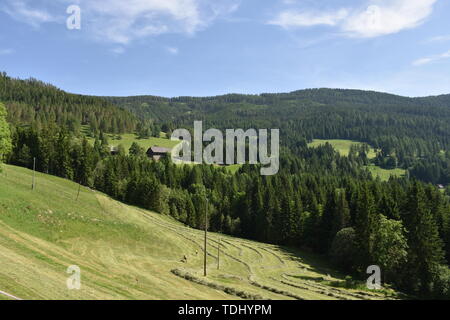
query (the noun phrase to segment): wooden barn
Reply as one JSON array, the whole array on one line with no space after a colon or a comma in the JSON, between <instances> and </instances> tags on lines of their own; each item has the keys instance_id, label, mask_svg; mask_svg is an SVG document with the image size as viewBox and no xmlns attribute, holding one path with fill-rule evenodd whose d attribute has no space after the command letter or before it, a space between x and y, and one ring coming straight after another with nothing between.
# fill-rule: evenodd
<instances>
[{"instance_id":1,"label":"wooden barn","mask_svg":"<svg viewBox=\"0 0 450 320\"><path fill-rule=\"evenodd\" d=\"M151 158L156 161L157 161L164 157L168 156L168 153L169 155L171 151L170 149L156 146L152 146L154 147L149 148L147 152L147 156L150 158Z\"/></svg>"}]
</instances>

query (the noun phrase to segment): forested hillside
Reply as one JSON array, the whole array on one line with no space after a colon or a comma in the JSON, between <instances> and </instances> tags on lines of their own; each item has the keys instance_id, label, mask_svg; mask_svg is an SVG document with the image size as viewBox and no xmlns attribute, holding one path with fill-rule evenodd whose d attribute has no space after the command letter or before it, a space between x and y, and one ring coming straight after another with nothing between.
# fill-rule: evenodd
<instances>
[{"instance_id":1,"label":"forested hillside","mask_svg":"<svg viewBox=\"0 0 450 320\"><path fill-rule=\"evenodd\" d=\"M19 125L28 124L39 128L49 123L54 123L67 128L70 132L78 133L81 129L81 125L89 125L92 132L99 133L100 131L116 133L132 132L135 128L137 122L135 117L129 112L115 106L101 98L71 94L65 92L49 84L44 83L35 79L21 80L8 77L5 73L0 73L0 100L6 105L8 112L8 119L12 124Z\"/></svg>"},{"instance_id":2,"label":"forested hillside","mask_svg":"<svg viewBox=\"0 0 450 320\"><path fill-rule=\"evenodd\" d=\"M222 96L201 98L185 97L169 99L149 96L118 98L108 98L111 102L130 110L150 123L165 123L167 128L190 127L194 121L203 119L208 127L224 128L280 128L282 144L295 153L299 144L305 140L318 139L349 139L368 143L378 150L377 164L384 168L400 168L409 169L412 175L427 182L447 184L450 180L450 95L420 98L409 98L376 92L353 90L327 89L311 89L282 94L242 95L235 94Z\"/></svg>"}]
</instances>

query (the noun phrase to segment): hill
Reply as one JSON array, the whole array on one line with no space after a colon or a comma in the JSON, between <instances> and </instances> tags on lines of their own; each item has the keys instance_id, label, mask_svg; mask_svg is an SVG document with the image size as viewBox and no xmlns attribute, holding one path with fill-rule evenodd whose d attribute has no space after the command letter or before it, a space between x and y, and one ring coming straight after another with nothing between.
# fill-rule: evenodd
<instances>
[{"instance_id":1,"label":"hill","mask_svg":"<svg viewBox=\"0 0 450 320\"><path fill-rule=\"evenodd\" d=\"M1 174L0 197L0 291L25 299L256 299L260 298L281 299L385 299L384 292L371 292L356 284L351 284L355 289L346 289L343 276L331 269L318 257L286 248L231 237L213 233L209 233L208 260L209 276L203 279L202 232L184 226L168 217L118 202L101 193L82 187L77 201L78 185L70 181L40 173L36 173L36 189L31 191L32 171L12 166L5 166ZM81 290L68 290L66 286L67 268L74 264L81 268ZM220 270L216 269L219 240L220 238ZM10 299L6 296L0 294L0 299Z\"/></svg>"},{"instance_id":2,"label":"hill","mask_svg":"<svg viewBox=\"0 0 450 320\"><path fill-rule=\"evenodd\" d=\"M165 98L150 96L107 98L111 103L131 111L141 118L166 123L172 130L179 127L190 128L195 120L203 120L207 126L220 129L235 128L280 128L281 144L294 154L299 155L298 148L303 144L317 139L328 140L333 139L365 142L377 150L376 164L384 169L398 169L409 170L410 175L426 182L445 185L450 183L450 105L450 95L412 98L371 91L334 89L308 89L289 93L250 95L231 94L222 96L197 98L193 97Z\"/></svg>"},{"instance_id":3,"label":"hill","mask_svg":"<svg viewBox=\"0 0 450 320\"><path fill-rule=\"evenodd\" d=\"M22 80L9 77L4 73L0 73L0 100L6 105L8 112L8 118L9 122L15 125L32 125L38 128L50 123L65 127L70 131L78 134L82 125L88 125L93 134L99 131L117 133L132 132L135 128L137 120L131 113L106 101L105 99L98 97L87 96L68 93L51 85L35 79Z\"/></svg>"},{"instance_id":4,"label":"hill","mask_svg":"<svg viewBox=\"0 0 450 320\"><path fill-rule=\"evenodd\" d=\"M101 133L137 135L141 137L158 137L161 131L168 133L177 128L192 128L194 120L203 120L206 126L220 129L235 128L279 128L281 135L281 145L290 153L299 156L302 144L318 139L358 141L371 145L377 152L374 164L385 170L397 169L423 181L435 184L450 185L450 95L413 98L371 91L335 89L316 89L300 90L288 93L271 93L256 95L230 94L216 97L186 97L168 98L152 96L118 97L99 97L71 94L35 79L22 80L10 78L4 73L0 73L0 100L7 106L9 122L15 126L31 125L38 130L54 123L77 136L87 135L95 139Z\"/></svg>"},{"instance_id":5,"label":"hill","mask_svg":"<svg viewBox=\"0 0 450 320\"><path fill-rule=\"evenodd\" d=\"M323 107L332 106L352 110L356 108L374 112L382 110L388 113L407 113L426 114L432 111L435 116L437 111L444 111L447 116L450 108L450 95L433 96L413 98L373 91L321 88L323 89L312 89L300 90L288 93L268 93L257 95L231 94L212 97L183 97L169 98L153 96L104 97L109 101L133 112L141 118L150 118L160 121L179 120L186 115L197 116L201 113L206 113L210 116L216 114L232 116L231 110L242 110L247 109L255 112L238 114L241 117L248 117L259 113L258 118L265 117L276 112L289 110L292 114L299 115L310 107ZM288 119L290 115L281 113L276 118Z\"/></svg>"}]
</instances>

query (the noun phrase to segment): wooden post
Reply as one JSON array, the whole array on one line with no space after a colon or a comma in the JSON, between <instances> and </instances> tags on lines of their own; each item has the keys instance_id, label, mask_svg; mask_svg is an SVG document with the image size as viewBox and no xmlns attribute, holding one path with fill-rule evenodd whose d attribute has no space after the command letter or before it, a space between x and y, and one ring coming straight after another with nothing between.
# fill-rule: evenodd
<instances>
[{"instance_id":1,"label":"wooden post","mask_svg":"<svg viewBox=\"0 0 450 320\"><path fill-rule=\"evenodd\" d=\"M206 197L206 201L205 220L205 224L204 243L204 275L206 278L207 274L207 236L208 218L208 200Z\"/></svg>"},{"instance_id":2,"label":"wooden post","mask_svg":"<svg viewBox=\"0 0 450 320\"><path fill-rule=\"evenodd\" d=\"M221 239L219 236L218 243L218 250L217 265L217 269L220 270L220 249Z\"/></svg>"},{"instance_id":3,"label":"wooden post","mask_svg":"<svg viewBox=\"0 0 450 320\"><path fill-rule=\"evenodd\" d=\"M33 169L32 184L32 190L36 189L35 188L35 173L36 163L36 159L34 156L33 161Z\"/></svg>"},{"instance_id":4,"label":"wooden post","mask_svg":"<svg viewBox=\"0 0 450 320\"><path fill-rule=\"evenodd\" d=\"M79 183L78 193L77 194L76 201L78 201L79 196L81 187L81 183Z\"/></svg>"}]
</instances>

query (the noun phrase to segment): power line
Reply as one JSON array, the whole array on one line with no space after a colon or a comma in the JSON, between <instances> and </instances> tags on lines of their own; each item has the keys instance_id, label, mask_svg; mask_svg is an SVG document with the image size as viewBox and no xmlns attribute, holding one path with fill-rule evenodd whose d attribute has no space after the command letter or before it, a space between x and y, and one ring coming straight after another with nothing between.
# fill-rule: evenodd
<instances>
[{"instance_id":1,"label":"power line","mask_svg":"<svg viewBox=\"0 0 450 320\"><path fill-rule=\"evenodd\" d=\"M209 201L208 203L208 198L206 198L206 202L205 217L205 224L204 243L204 275L206 278L207 274L207 238L208 220L208 207Z\"/></svg>"},{"instance_id":2,"label":"power line","mask_svg":"<svg viewBox=\"0 0 450 320\"><path fill-rule=\"evenodd\" d=\"M221 239L219 236L218 243L218 248L217 263L217 269L220 270L220 251Z\"/></svg>"}]
</instances>

